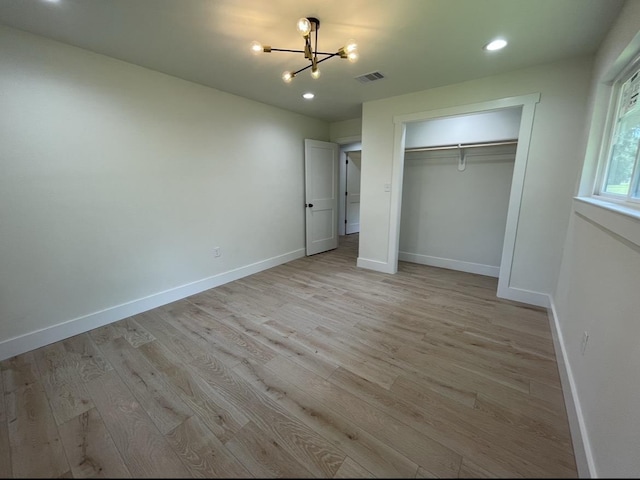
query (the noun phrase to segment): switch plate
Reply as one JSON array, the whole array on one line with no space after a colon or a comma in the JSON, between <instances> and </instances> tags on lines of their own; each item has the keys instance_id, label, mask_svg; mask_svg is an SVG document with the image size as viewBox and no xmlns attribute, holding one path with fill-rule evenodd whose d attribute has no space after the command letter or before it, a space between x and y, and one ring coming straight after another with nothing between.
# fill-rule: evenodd
<instances>
[{"instance_id":1,"label":"switch plate","mask_svg":"<svg viewBox=\"0 0 640 480\"><path fill-rule=\"evenodd\" d=\"M216 258L221 256L221 251L220 247L214 247L213 251L214 255Z\"/></svg>"},{"instance_id":2,"label":"switch plate","mask_svg":"<svg viewBox=\"0 0 640 480\"><path fill-rule=\"evenodd\" d=\"M384 186L384 192L390 192L391 190L391 184L387 183L385 183Z\"/></svg>"}]
</instances>

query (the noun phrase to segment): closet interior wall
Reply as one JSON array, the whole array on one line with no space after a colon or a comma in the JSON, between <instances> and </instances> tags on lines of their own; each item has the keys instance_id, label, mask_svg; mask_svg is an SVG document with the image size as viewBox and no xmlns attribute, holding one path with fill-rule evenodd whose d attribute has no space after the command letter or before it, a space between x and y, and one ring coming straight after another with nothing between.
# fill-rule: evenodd
<instances>
[{"instance_id":1,"label":"closet interior wall","mask_svg":"<svg viewBox=\"0 0 640 480\"><path fill-rule=\"evenodd\" d=\"M399 260L498 277L503 246L510 192L516 153L520 114L520 108L453 118L431 120L423 125L408 126L407 133L408 144L405 156L399 251ZM430 145L417 145L420 136L427 139L429 131L439 133L429 138ZM456 148L457 144L483 144L474 148ZM485 129L471 128L475 123ZM411 129L423 129L422 134ZM492 119L494 128L490 129Z\"/></svg>"}]
</instances>

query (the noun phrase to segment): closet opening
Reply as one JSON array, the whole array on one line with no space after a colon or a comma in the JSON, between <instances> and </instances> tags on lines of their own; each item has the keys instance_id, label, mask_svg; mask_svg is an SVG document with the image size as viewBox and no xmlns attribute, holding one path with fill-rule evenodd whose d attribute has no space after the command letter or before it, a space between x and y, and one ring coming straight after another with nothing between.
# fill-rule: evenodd
<instances>
[{"instance_id":1,"label":"closet opening","mask_svg":"<svg viewBox=\"0 0 640 480\"><path fill-rule=\"evenodd\" d=\"M499 276L522 109L520 106L505 109L410 123L406 128L401 220L398 259L404 261L495 277Z\"/></svg>"},{"instance_id":2,"label":"closet opening","mask_svg":"<svg viewBox=\"0 0 640 480\"><path fill-rule=\"evenodd\" d=\"M456 247L468 254L485 256L457 256L458 263L449 264L448 268L475 268L479 264L485 275L498 275L497 296L534 305L548 306L540 295L510 285L512 267L527 163L536 105L540 100L540 93L517 96L434 110L395 116L392 166L388 250L385 272L396 273L400 254L423 255L412 259L433 261L453 256L445 247L443 238L434 238L434 229L443 228L452 233L449 237ZM405 168L413 169L413 156L425 153L405 152L405 148L431 148L431 158L425 161L431 164L424 168L443 166L445 160L437 155L454 153L458 149L457 158L448 160L449 173L464 175L474 171L491 172L491 166L500 166L494 174L502 192L499 202L495 199L480 201L493 186L457 184L461 176L440 183L438 194L431 198L431 203L454 205L436 212L423 212L418 208L423 202L422 196L433 194L433 188L429 191L409 185L407 196L403 194ZM474 230L469 223L463 230L461 224L478 219L468 212L484 205L484 215L493 208L504 210L504 197L507 191L506 222L502 213L499 227L498 220L486 219L482 225L495 223L490 236L474 243ZM491 138L490 122L477 122L483 118L475 114L496 114L495 121L500 117L500 112L506 112L512 126L517 125L517 133ZM436 120L442 120L437 124L433 122L429 139L417 141L419 137L426 134L411 125ZM518 140L514 145L498 145L461 148L470 143L477 144ZM492 155L494 160L482 162L481 156L468 154L473 150L483 151L487 156ZM445 227L432 226L427 232L424 223L436 217ZM506 157L514 154L510 183L508 178ZM440 247L439 253L429 250L417 250L426 247L420 242L430 240L429 248ZM501 244L500 261L496 262L496 246ZM480 252L490 245L495 250ZM501 228L502 238L496 234ZM402 226L402 249L400 248ZM438 150L434 147L447 147ZM512 122L519 117L519 122Z\"/></svg>"}]
</instances>

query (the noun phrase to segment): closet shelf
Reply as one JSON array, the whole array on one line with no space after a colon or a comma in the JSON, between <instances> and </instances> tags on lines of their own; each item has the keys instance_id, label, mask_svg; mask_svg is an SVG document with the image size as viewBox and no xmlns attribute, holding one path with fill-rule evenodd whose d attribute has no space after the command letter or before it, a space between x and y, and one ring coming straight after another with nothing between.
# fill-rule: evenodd
<instances>
[{"instance_id":1,"label":"closet shelf","mask_svg":"<svg viewBox=\"0 0 640 480\"><path fill-rule=\"evenodd\" d=\"M462 144L444 145L440 146L424 147L420 147L406 148L404 152L412 152L435 151L439 150L462 149L471 148L488 147L508 145L514 145L518 143L516 138L512 140L508 140L493 142L478 143Z\"/></svg>"}]
</instances>

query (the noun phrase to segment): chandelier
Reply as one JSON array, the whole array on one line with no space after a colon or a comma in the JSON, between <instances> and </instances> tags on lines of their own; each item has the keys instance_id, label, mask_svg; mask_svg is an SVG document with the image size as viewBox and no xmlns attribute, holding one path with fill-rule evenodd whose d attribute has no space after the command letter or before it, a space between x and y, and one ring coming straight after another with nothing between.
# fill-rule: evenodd
<instances>
[{"instance_id":1,"label":"chandelier","mask_svg":"<svg viewBox=\"0 0 640 480\"><path fill-rule=\"evenodd\" d=\"M282 74L282 78L285 83L290 83L296 75L306 70L311 69L311 77L317 79L320 75L319 64L334 57L339 57L343 59L347 59L352 63L357 61L359 57L355 40L348 40L346 44L335 53L321 52L317 51L318 39L318 31L320 26L320 22L317 18L311 17L298 19L296 26L299 33L303 36L305 44L303 50L281 49L262 44L256 41L251 43L251 51L255 54L276 52L282 52L303 53L305 58L309 61L309 65L295 71L286 71ZM312 38L312 33L315 33Z\"/></svg>"}]
</instances>

